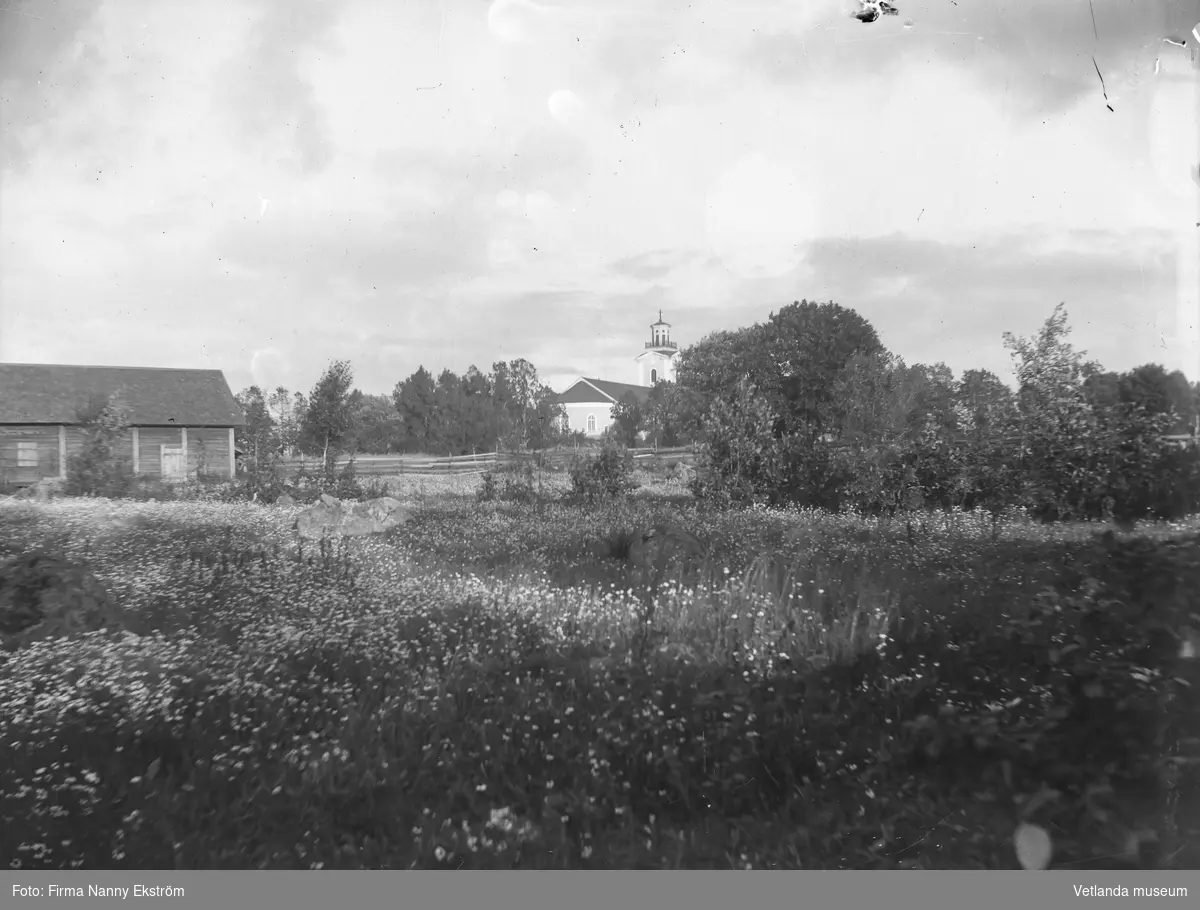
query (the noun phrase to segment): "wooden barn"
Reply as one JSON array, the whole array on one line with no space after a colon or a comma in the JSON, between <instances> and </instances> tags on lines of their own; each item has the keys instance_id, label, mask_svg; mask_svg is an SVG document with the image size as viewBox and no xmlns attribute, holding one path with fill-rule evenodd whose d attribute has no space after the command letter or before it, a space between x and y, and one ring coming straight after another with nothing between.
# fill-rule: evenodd
<instances>
[{"instance_id":1,"label":"wooden barn","mask_svg":"<svg viewBox=\"0 0 1200 910\"><path fill-rule=\"evenodd\" d=\"M118 402L127 410L129 428L118 444L118 453L125 453L135 473L173 481L199 475L233 477L236 471L234 429L244 425L244 415L220 370L25 364L0 364L0 484L25 486L44 478L65 477L69 455L79 452L87 435L81 421L89 408L106 399Z\"/></svg>"}]
</instances>

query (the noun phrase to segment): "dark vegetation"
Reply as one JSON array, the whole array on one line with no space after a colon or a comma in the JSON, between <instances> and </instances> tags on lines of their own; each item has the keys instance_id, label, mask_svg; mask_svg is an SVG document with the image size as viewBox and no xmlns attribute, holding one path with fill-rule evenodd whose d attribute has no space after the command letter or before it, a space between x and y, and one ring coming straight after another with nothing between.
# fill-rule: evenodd
<instances>
[{"instance_id":1,"label":"dark vegetation","mask_svg":"<svg viewBox=\"0 0 1200 910\"><path fill-rule=\"evenodd\" d=\"M1200 542L1195 523L1200 449L1163 438L1195 426L1197 388L1155 366L1107 374L1070 347L1061 308L1032 340L1006 336L1020 379L1016 393L982 370L955 380L944 367L905 366L852 310L801 301L753 328L711 336L684 353L678 384L662 383L646 412L622 406L612 438L568 470L566 495L557 497L541 464L501 469L483 477L477 495L429 504L410 524L375 539L297 549L266 512L236 502L377 494L335 457L361 451L364 424L348 364L334 363L309 397L247 395L246 474L203 495L228 499L226 526L185 503L139 505L142 524L114 536L77 517L10 504L0 512L0 628L32 628L54 603L38 553L84 567L108 587L132 638L110 630L43 639L0 656L0 860L26 868L732 868L1014 868L1013 834L1023 822L1050 833L1054 868L1200 868L1198 661ZM492 415L487 436L532 449L555 415L526 372L499 364L493 375L405 381L390 402L411 446L432 449L457 432L438 401ZM637 488L625 444L645 422L656 438L694 441L698 460L690 497ZM93 445L71 469L75 492L120 489L103 447L121 419L98 413ZM322 455L320 471L284 476L277 464L291 445ZM685 555L671 541L700 542Z\"/></svg>"}]
</instances>

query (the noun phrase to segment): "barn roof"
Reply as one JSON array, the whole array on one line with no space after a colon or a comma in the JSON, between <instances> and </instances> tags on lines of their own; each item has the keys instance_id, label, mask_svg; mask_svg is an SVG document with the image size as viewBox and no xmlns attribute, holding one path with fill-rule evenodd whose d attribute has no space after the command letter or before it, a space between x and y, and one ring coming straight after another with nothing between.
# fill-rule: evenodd
<instances>
[{"instance_id":1,"label":"barn roof","mask_svg":"<svg viewBox=\"0 0 1200 910\"><path fill-rule=\"evenodd\" d=\"M569 388L558 396L558 402L563 404L576 403L615 403L631 392L639 404L645 404L649 399L651 388L639 385L588 378L581 378Z\"/></svg>"},{"instance_id":2,"label":"barn roof","mask_svg":"<svg viewBox=\"0 0 1200 910\"><path fill-rule=\"evenodd\" d=\"M117 396L129 411L129 424L141 426L235 427L244 425L244 416L221 370L0 363L0 423L19 424L74 424L79 422L79 412L90 404L96 396Z\"/></svg>"}]
</instances>

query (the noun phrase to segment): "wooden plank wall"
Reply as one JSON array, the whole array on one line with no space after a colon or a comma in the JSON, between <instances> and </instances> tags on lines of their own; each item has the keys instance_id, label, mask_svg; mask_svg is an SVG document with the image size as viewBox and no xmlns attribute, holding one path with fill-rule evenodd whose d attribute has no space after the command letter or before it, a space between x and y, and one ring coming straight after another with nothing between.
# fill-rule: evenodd
<instances>
[{"instance_id":1,"label":"wooden plank wall","mask_svg":"<svg viewBox=\"0 0 1200 910\"><path fill-rule=\"evenodd\" d=\"M190 474L202 471L208 476L229 477L229 436L227 428L188 428L188 469Z\"/></svg>"},{"instance_id":2,"label":"wooden plank wall","mask_svg":"<svg viewBox=\"0 0 1200 910\"><path fill-rule=\"evenodd\" d=\"M0 425L0 483L11 483L22 484L31 483L45 477L57 477L59 473L59 430L57 426L35 425ZM19 465L18 450L20 442L33 442L37 444L38 467L23 467Z\"/></svg>"}]
</instances>

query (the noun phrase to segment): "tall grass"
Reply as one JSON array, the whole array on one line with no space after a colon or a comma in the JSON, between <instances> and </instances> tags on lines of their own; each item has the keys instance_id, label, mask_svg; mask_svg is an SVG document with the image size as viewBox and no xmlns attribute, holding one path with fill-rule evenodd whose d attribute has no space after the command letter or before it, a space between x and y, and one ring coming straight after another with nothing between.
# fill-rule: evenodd
<instances>
[{"instance_id":1,"label":"tall grass","mask_svg":"<svg viewBox=\"0 0 1200 910\"><path fill-rule=\"evenodd\" d=\"M966 515L929 516L916 539L886 521L785 510L713 512L659 495L587 510L557 502L481 503L422 478L403 497L428 496L410 525L374 538L300 548L288 530L294 510L198 502L0 504L0 554L42 544L86 565L112 589L126 616L126 633L44 641L0 657L0 860L18 868L538 868L565 867L1012 868L1011 834L1027 816L1054 832L1057 862L1075 868L1123 863L1196 868L1194 797L1186 789L1197 732L1186 685L1200 682L1178 639L1195 604L1196 528L1147 528L1128 543L1141 567L1161 558L1181 585L1162 595L1085 528L1045 528L1013 520L994 536L989 521ZM651 527L679 528L700 546L657 550L651 559L631 559L633 537Z\"/></svg>"}]
</instances>

